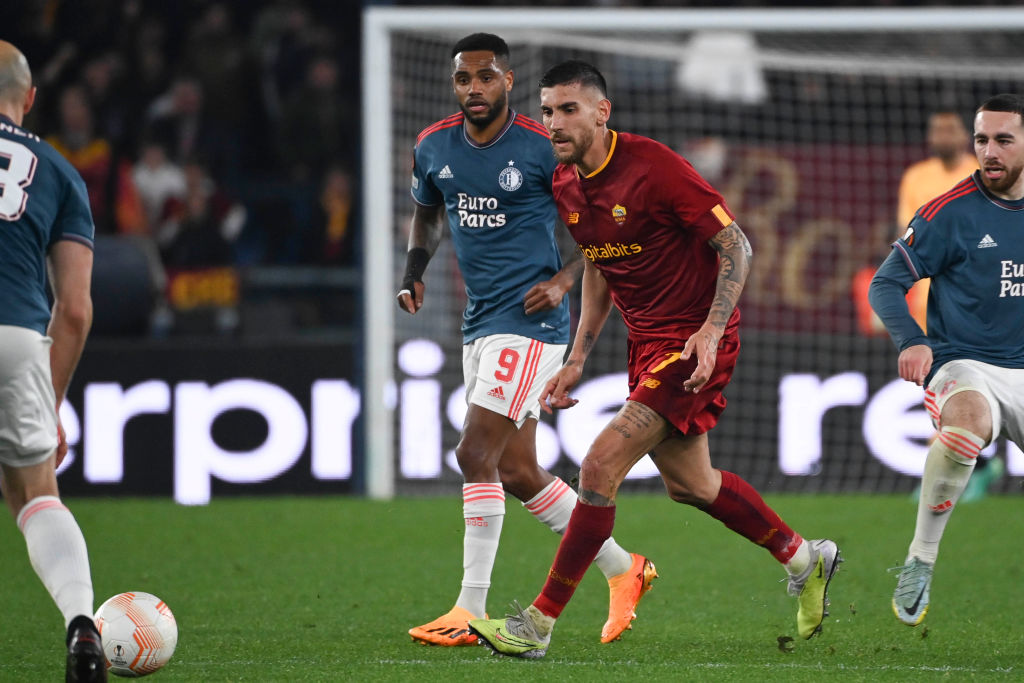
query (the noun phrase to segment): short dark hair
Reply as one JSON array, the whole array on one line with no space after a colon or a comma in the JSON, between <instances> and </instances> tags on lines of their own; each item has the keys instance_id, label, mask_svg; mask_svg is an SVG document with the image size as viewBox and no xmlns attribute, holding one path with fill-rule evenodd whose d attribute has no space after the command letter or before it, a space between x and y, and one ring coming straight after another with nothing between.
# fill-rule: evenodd
<instances>
[{"instance_id":1,"label":"short dark hair","mask_svg":"<svg viewBox=\"0 0 1024 683\"><path fill-rule=\"evenodd\" d=\"M1016 113L1024 120L1024 97L1017 94L1005 93L993 96L983 102L977 110L977 112L986 111Z\"/></svg>"},{"instance_id":2,"label":"short dark hair","mask_svg":"<svg viewBox=\"0 0 1024 683\"><path fill-rule=\"evenodd\" d=\"M602 96L607 98L607 84L604 77L597 68L586 62L579 60L567 60L550 68L542 77L539 82L539 88L550 88L558 85L577 84L583 87L593 87L599 90Z\"/></svg>"},{"instance_id":3,"label":"short dark hair","mask_svg":"<svg viewBox=\"0 0 1024 683\"><path fill-rule=\"evenodd\" d=\"M453 47L451 53L451 58L454 59L459 53L469 51L490 51L498 58L502 60L507 64L510 59L510 51L506 42L500 37L496 35L488 33L474 33L459 40Z\"/></svg>"}]
</instances>

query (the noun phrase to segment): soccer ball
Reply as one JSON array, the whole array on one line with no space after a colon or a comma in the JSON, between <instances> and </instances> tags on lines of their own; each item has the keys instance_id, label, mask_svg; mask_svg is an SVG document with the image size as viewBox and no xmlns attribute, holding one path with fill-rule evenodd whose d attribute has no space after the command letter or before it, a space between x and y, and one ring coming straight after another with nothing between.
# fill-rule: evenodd
<instances>
[{"instance_id":1,"label":"soccer ball","mask_svg":"<svg viewBox=\"0 0 1024 683\"><path fill-rule=\"evenodd\" d=\"M109 671L120 676L133 677L146 675L163 667L174 653L178 636L175 618L165 603L154 595L143 592L126 592L112 597L102 604L95 614L95 622L100 633Z\"/></svg>"}]
</instances>

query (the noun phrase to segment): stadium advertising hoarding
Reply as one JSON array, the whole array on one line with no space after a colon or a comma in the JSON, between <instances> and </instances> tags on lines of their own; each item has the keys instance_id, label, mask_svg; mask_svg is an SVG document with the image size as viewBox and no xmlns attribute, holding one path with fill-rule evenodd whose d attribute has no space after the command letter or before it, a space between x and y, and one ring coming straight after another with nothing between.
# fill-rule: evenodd
<instances>
[{"instance_id":1,"label":"stadium advertising hoarding","mask_svg":"<svg viewBox=\"0 0 1024 683\"><path fill-rule=\"evenodd\" d=\"M344 493L352 490L360 396L354 382L353 346L321 343L270 344L205 341L196 343L117 344L89 343L60 414L68 436L69 454L59 474L62 493L72 495L167 495L184 504L206 504L214 494Z\"/></svg>"},{"instance_id":2,"label":"stadium advertising hoarding","mask_svg":"<svg viewBox=\"0 0 1024 683\"><path fill-rule=\"evenodd\" d=\"M284 345L93 345L87 350L61 414L71 450L59 477L62 490L67 495L169 495L182 504L204 504L216 495L351 493L361 469L359 427L361 404L351 346L315 343ZM835 354L810 353L806 336L787 339L747 334L739 372L727 392L730 404L712 436L716 465L739 472L759 486L777 490L895 490L909 486L907 475L920 475L930 427L921 406L921 389L894 379L887 370L892 353L879 344L880 363L855 370L829 361ZM440 370L461 360L429 340L412 340L399 348L399 380L395 388L397 473L402 492L426 491L460 479L453 451L465 411L464 388ZM581 404L541 423L537 432L540 464L571 477L595 435L619 406L625 393L625 375L611 372L589 375L575 393ZM658 487L654 465L646 457L631 471L629 487ZM1024 456L997 443L1012 475L1024 475ZM772 354L777 372L767 373L758 359ZM873 345L879 340L845 342ZM777 352L792 341L787 354Z\"/></svg>"}]
</instances>

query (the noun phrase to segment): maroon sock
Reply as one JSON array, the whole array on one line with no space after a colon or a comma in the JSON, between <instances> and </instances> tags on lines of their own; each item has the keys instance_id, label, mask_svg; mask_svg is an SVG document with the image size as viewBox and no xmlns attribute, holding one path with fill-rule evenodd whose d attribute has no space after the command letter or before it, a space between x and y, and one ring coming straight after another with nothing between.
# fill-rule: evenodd
<instances>
[{"instance_id":1,"label":"maroon sock","mask_svg":"<svg viewBox=\"0 0 1024 683\"><path fill-rule=\"evenodd\" d=\"M755 543L766 548L781 563L787 562L794 554L802 541L802 537L791 529L763 500L756 490L740 477L730 472L722 471L722 482L720 491L714 502L703 511L717 519L734 531Z\"/></svg>"},{"instance_id":2,"label":"maroon sock","mask_svg":"<svg viewBox=\"0 0 1024 683\"><path fill-rule=\"evenodd\" d=\"M614 524L615 506L597 506L577 501L545 584L540 594L533 603L541 612L550 617L557 618L571 598L577 586L603 544L611 535Z\"/></svg>"}]
</instances>

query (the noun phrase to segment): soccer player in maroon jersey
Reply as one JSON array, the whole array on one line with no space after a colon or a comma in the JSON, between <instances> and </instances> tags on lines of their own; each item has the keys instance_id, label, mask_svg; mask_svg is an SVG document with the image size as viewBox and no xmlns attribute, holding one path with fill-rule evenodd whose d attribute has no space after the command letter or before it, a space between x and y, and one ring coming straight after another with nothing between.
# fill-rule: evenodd
<instances>
[{"instance_id":1,"label":"soccer player in maroon jersey","mask_svg":"<svg viewBox=\"0 0 1024 683\"><path fill-rule=\"evenodd\" d=\"M585 256L581 316L569 358L543 391L541 401L546 408L569 408L577 402L569 396L614 302L628 327L629 396L624 406L596 438L581 466L578 501L542 591L531 605L504 619L470 621L470 628L496 653L537 659L546 653L552 628L614 523L616 493L628 470L649 452L673 500L697 507L768 551L787 569L789 593L798 597L798 631L806 639L818 632L825 614L827 588L840 560L837 545L829 539L807 541L789 527L741 477L711 466L707 435L727 403L721 392L730 380L739 350L737 302L749 270L751 247L719 193L702 179L687 161L657 141L607 128L611 107L604 78L592 65L572 60L551 68L540 81L542 116L559 163L552 184L559 213Z\"/></svg>"}]
</instances>

